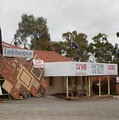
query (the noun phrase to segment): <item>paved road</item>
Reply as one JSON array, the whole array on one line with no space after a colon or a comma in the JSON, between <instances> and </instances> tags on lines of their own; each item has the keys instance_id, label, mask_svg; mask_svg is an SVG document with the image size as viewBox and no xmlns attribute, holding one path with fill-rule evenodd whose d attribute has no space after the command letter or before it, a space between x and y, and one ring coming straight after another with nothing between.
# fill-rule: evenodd
<instances>
[{"instance_id":1,"label":"paved road","mask_svg":"<svg viewBox=\"0 0 119 120\"><path fill-rule=\"evenodd\" d=\"M119 120L119 98L109 98L94 100L96 99L84 99L72 101L69 101L54 97L50 96L46 96L48 97L38 98L30 98L26 100L15 100L9 101L5 103L0 103L0 120Z\"/></svg>"}]
</instances>

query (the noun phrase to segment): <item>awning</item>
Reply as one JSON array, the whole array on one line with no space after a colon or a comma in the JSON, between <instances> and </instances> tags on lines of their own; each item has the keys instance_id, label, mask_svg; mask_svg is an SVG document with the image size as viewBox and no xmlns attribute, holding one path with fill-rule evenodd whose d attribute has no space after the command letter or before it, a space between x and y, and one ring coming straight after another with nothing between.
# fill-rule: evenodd
<instances>
[{"instance_id":1,"label":"awning","mask_svg":"<svg viewBox=\"0 0 119 120\"><path fill-rule=\"evenodd\" d=\"M101 76L108 75L117 75L117 73L118 75L117 64L113 64L101 63L97 63L81 62L48 62L50 63L45 63L44 74L44 76L99 76L103 75Z\"/></svg>"}]
</instances>

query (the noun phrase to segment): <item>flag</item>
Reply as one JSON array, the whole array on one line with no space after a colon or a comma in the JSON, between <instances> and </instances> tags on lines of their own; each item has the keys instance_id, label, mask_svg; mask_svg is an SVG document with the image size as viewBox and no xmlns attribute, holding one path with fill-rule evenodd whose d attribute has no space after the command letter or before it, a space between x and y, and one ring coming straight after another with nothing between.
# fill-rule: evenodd
<instances>
[{"instance_id":1,"label":"flag","mask_svg":"<svg viewBox=\"0 0 119 120\"><path fill-rule=\"evenodd\" d=\"M2 55L2 36L1 27L0 30L0 52Z\"/></svg>"},{"instance_id":2,"label":"flag","mask_svg":"<svg viewBox=\"0 0 119 120\"><path fill-rule=\"evenodd\" d=\"M74 41L72 41L71 44L72 48L78 48L78 47Z\"/></svg>"}]
</instances>

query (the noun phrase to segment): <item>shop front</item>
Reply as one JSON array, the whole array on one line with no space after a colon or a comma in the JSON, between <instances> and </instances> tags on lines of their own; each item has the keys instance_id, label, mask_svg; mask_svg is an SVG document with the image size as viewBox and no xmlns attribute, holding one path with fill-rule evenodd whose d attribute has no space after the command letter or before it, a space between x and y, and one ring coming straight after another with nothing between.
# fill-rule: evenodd
<instances>
[{"instance_id":1,"label":"shop front","mask_svg":"<svg viewBox=\"0 0 119 120\"><path fill-rule=\"evenodd\" d=\"M77 62L72 61L68 62L55 62L45 63L44 74L44 76L47 81L49 85L49 86L47 89L47 94L51 94L64 93L66 94L66 97L77 95L78 96L86 95L91 96L93 93L92 89L92 85L94 80L94 77L98 78L98 93L100 97L102 95L102 91L101 85L102 81L102 77L106 76L107 84L108 91L107 89L107 94L110 95L110 77L119 75L118 74L117 69L117 64L96 63L81 62Z\"/></svg>"}]
</instances>

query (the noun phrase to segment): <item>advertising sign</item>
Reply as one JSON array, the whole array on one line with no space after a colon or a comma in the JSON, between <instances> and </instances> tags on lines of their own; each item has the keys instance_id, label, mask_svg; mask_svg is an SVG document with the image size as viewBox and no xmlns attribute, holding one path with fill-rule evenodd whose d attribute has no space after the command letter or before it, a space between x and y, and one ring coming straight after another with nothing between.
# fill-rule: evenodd
<instances>
[{"instance_id":1,"label":"advertising sign","mask_svg":"<svg viewBox=\"0 0 119 120\"><path fill-rule=\"evenodd\" d=\"M22 57L29 58L33 58L33 50L20 49L8 48L3 48L3 56L10 57Z\"/></svg>"},{"instance_id":2,"label":"advertising sign","mask_svg":"<svg viewBox=\"0 0 119 120\"><path fill-rule=\"evenodd\" d=\"M87 64L85 63L78 63L78 61L75 65L75 69L74 69L76 73L76 76L80 75L78 76L83 75L87 75Z\"/></svg>"},{"instance_id":3,"label":"advertising sign","mask_svg":"<svg viewBox=\"0 0 119 120\"><path fill-rule=\"evenodd\" d=\"M90 76L101 75L117 75L117 65L116 64L112 64L100 63L89 63L83 62L85 63L81 62L82 63L79 62L75 63L76 68L75 66L75 71L76 75L83 75L81 76L86 75L90 75L88 76L92 75Z\"/></svg>"},{"instance_id":4,"label":"advertising sign","mask_svg":"<svg viewBox=\"0 0 119 120\"><path fill-rule=\"evenodd\" d=\"M33 62L33 67L36 68L44 68L44 62L45 61L41 60L34 59Z\"/></svg>"},{"instance_id":5,"label":"advertising sign","mask_svg":"<svg viewBox=\"0 0 119 120\"><path fill-rule=\"evenodd\" d=\"M96 63L80 62L51 62L53 63L49 62L51 63L45 63L45 74L43 75L48 76L91 76L106 75L117 75L118 73L117 68L117 64L112 64L100 63Z\"/></svg>"}]
</instances>

